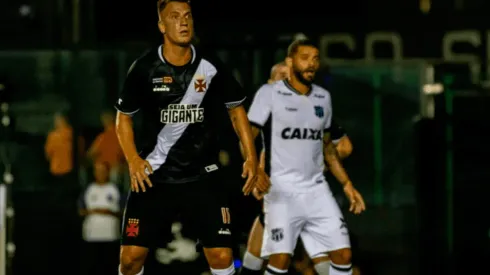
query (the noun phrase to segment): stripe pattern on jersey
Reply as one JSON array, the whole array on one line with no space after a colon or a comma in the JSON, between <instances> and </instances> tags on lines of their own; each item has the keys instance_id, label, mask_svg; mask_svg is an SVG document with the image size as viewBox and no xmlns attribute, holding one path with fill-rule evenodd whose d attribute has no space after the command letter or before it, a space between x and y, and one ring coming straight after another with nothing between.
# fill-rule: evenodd
<instances>
[{"instance_id":1,"label":"stripe pattern on jersey","mask_svg":"<svg viewBox=\"0 0 490 275\"><path fill-rule=\"evenodd\" d=\"M161 167L166 161L168 154L171 149L177 142L183 134L189 125L189 123L176 123L174 124L166 124L159 133L157 137L157 143L153 151L148 155L146 159L150 164L154 172ZM198 76L205 76L207 82L209 86L213 78L217 73L217 69L208 61L204 59L201 59L200 63L195 73L192 82ZM182 100L177 104L190 104L200 106L207 92L196 92L194 85L189 85Z\"/></svg>"}]
</instances>

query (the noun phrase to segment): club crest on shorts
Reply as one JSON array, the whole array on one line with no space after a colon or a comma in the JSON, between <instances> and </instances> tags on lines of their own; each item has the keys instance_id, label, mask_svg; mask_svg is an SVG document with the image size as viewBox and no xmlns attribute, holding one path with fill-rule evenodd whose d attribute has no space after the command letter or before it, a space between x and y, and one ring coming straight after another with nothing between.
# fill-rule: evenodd
<instances>
[{"instance_id":1,"label":"club crest on shorts","mask_svg":"<svg viewBox=\"0 0 490 275\"><path fill-rule=\"evenodd\" d=\"M204 76L196 76L194 84L194 87L196 91L197 92L202 93L200 92L205 92L207 89L207 85L206 80Z\"/></svg>"},{"instance_id":2,"label":"club crest on shorts","mask_svg":"<svg viewBox=\"0 0 490 275\"><path fill-rule=\"evenodd\" d=\"M284 232L282 228L275 228L271 230L271 239L276 242L280 242L284 237Z\"/></svg>"},{"instance_id":3,"label":"club crest on shorts","mask_svg":"<svg viewBox=\"0 0 490 275\"><path fill-rule=\"evenodd\" d=\"M125 232L128 238L129 237L137 237L139 234L139 219L133 219L129 218L127 223Z\"/></svg>"},{"instance_id":4,"label":"club crest on shorts","mask_svg":"<svg viewBox=\"0 0 490 275\"><path fill-rule=\"evenodd\" d=\"M324 108L321 106L314 106L315 115L320 118L323 118L325 114L324 113Z\"/></svg>"}]
</instances>

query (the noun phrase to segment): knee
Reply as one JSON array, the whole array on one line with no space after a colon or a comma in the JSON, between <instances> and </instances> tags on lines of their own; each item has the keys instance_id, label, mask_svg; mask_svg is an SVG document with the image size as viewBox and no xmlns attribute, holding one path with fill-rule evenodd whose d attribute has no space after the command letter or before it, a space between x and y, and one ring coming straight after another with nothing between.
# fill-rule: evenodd
<instances>
[{"instance_id":1,"label":"knee","mask_svg":"<svg viewBox=\"0 0 490 275\"><path fill-rule=\"evenodd\" d=\"M139 273L143 267L144 262L147 254L147 250L146 248L130 246L122 246L120 254L120 272L125 275L130 275Z\"/></svg>"},{"instance_id":2,"label":"knee","mask_svg":"<svg viewBox=\"0 0 490 275\"><path fill-rule=\"evenodd\" d=\"M209 264L211 268L216 269L223 269L227 268L233 264L233 260L232 251L230 248L208 248L210 249L205 249L205 254Z\"/></svg>"},{"instance_id":3,"label":"knee","mask_svg":"<svg viewBox=\"0 0 490 275\"><path fill-rule=\"evenodd\" d=\"M347 265L351 263L352 253L350 248L346 248L338 250L329 252L329 256L331 260L334 264L343 265Z\"/></svg>"}]
</instances>

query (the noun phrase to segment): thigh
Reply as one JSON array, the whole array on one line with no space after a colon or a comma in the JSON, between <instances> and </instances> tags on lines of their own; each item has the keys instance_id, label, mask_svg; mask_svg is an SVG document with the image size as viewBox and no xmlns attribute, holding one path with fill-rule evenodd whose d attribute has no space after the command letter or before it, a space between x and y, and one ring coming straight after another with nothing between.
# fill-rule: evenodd
<instances>
[{"instance_id":1,"label":"thigh","mask_svg":"<svg viewBox=\"0 0 490 275\"><path fill-rule=\"evenodd\" d=\"M323 256L328 252L350 247L350 242L348 230L344 219L338 206L333 197L332 197L327 194L316 194L308 199L311 206L307 220L303 230L300 235L306 251L311 258Z\"/></svg>"},{"instance_id":2,"label":"thigh","mask_svg":"<svg viewBox=\"0 0 490 275\"><path fill-rule=\"evenodd\" d=\"M191 188L194 192L185 200L184 211L184 215L194 228L199 228L197 235L199 242L203 247L208 248L224 247L231 248L233 243L232 232L232 214L229 205L229 190L219 187L223 185L218 177L214 177L195 183L195 188Z\"/></svg>"},{"instance_id":3,"label":"thigh","mask_svg":"<svg viewBox=\"0 0 490 275\"><path fill-rule=\"evenodd\" d=\"M164 231L170 229L170 220L165 211L172 212L173 206L162 196L163 192L162 187L155 186L144 192L130 192L125 208L122 222L121 245L145 247L147 248L154 247L160 236L163 235Z\"/></svg>"},{"instance_id":4,"label":"thigh","mask_svg":"<svg viewBox=\"0 0 490 275\"><path fill-rule=\"evenodd\" d=\"M278 254L283 253L292 255L303 224L303 217L297 205L296 205L294 197L286 198L285 195L279 194L268 194L264 200L264 212L265 214L263 239L261 255L263 257L267 257L273 254Z\"/></svg>"}]
</instances>

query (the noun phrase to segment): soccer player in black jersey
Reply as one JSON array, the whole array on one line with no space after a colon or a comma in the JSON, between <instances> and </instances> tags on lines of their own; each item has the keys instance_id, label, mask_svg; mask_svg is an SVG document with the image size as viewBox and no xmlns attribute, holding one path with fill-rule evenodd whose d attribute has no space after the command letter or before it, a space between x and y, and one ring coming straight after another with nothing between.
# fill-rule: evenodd
<instances>
[{"instance_id":1,"label":"soccer player in black jersey","mask_svg":"<svg viewBox=\"0 0 490 275\"><path fill-rule=\"evenodd\" d=\"M262 274L262 272L264 261L260 256L262 245L262 241L264 225L264 215L262 211L258 215L252 227L247 244L247 250L244 255L243 266L240 274L245 275ZM351 142L344 129L334 121L332 121L331 130L331 135L332 141L335 145L340 159L346 159L352 152L353 147ZM303 247L298 251L302 259L294 259L295 261L294 265L297 271L307 275L308 272L315 273L314 268ZM270 78L268 84L288 78L289 74L289 70L285 62L280 62L272 67ZM265 166L265 152L262 150L260 158L260 164L262 170ZM254 195L260 202L262 199L262 195L257 192L257 190L254 190Z\"/></svg>"},{"instance_id":2,"label":"soccer player in black jersey","mask_svg":"<svg viewBox=\"0 0 490 275\"><path fill-rule=\"evenodd\" d=\"M199 239L213 274L220 275L234 274L231 244L231 218L225 189L226 179L221 178L218 156L220 147L218 139L224 119L230 119L245 151L245 159L242 176L247 179L243 191L247 196L255 187L265 192L269 186L265 174L257 169L258 162L247 114L242 106L245 96L241 87L218 59L195 48L191 43L193 35L193 21L190 3L184 0L158 0L158 25L164 39L164 44L144 54L134 62L129 71L122 91L115 107L118 111L116 124L118 137L129 166L131 177L131 192L127 202L123 223L122 241L119 274L130 275L141 275L144 271L143 265L149 248L153 246L163 230L170 230L171 223L177 214L186 222L200 230ZM142 115L142 138L134 139L132 116L137 113Z\"/></svg>"}]
</instances>

